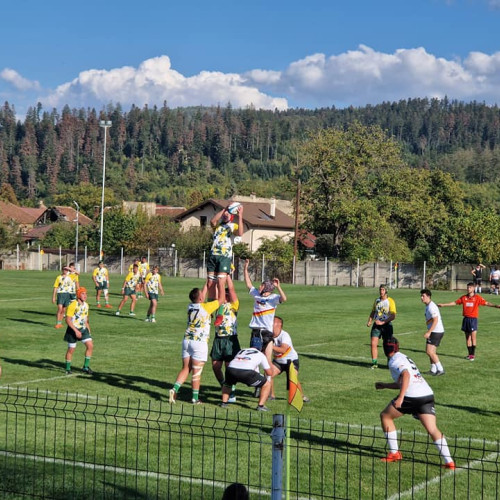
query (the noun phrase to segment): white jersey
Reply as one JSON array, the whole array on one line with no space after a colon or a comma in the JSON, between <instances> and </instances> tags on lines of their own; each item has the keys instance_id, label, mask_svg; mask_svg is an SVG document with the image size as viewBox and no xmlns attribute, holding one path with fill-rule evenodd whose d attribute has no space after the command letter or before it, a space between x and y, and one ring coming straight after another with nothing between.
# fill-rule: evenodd
<instances>
[{"instance_id":1,"label":"white jersey","mask_svg":"<svg viewBox=\"0 0 500 500\"><path fill-rule=\"evenodd\" d=\"M248 370L259 371L259 365L264 369L262 370L270 369L269 363L265 355L260 351L254 348L249 348L247 349L240 350L229 364L228 367L233 369Z\"/></svg>"},{"instance_id":2,"label":"white jersey","mask_svg":"<svg viewBox=\"0 0 500 500\"><path fill-rule=\"evenodd\" d=\"M389 359L388 366L392 377L395 382L398 382L401 375L405 370L409 372L410 376L410 380L408 388L405 394L406 397L411 397L416 398L434 394L431 388L422 376L414 362L401 352L397 352Z\"/></svg>"},{"instance_id":3,"label":"white jersey","mask_svg":"<svg viewBox=\"0 0 500 500\"><path fill-rule=\"evenodd\" d=\"M493 280L500 280L500 270L498 269L496 270L492 270L490 274L490 279Z\"/></svg>"},{"instance_id":4,"label":"white jersey","mask_svg":"<svg viewBox=\"0 0 500 500\"><path fill-rule=\"evenodd\" d=\"M438 333L444 333L444 326L441 318L440 311L437 305L432 301L426 306L425 315L426 323L428 327L432 324L434 318L439 318L435 327L432 331Z\"/></svg>"},{"instance_id":5,"label":"white jersey","mask_svg":"<svg viewBox=\"0 0 500 500\"><path fill-rule=\"evenodd\" d=\"M278 336L273 338L274 342L274 346L280 347L284 344L290 346L285 352L281 353L274 353L274 362L281 364L286 364L290 361L298 360L298 355L293 346L292 341L290 335L286 331L282 330Z\"/></svg>"},{"instance_id":6,"label":"white jersey","mask_svg":"<svg viewBox=\"0 0 500 500\"><path fill-rule=\"evenodd\" d=\"M249 327L253 329L266 329L272 333L275 313L277 305L280 303L280 295L272 293L267 296L260 295L258 290L253 286L248 293L254 298L254 308L252 318L250 322Z\"/></svg>"}]
</instances>

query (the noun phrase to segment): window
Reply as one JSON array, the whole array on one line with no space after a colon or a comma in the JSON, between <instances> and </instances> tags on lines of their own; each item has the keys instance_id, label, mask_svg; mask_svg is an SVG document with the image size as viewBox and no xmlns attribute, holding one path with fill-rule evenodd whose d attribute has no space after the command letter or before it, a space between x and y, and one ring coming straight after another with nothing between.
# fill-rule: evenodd
<instances>
[{"instance_id":1,"label":"window","mask_svg":"<svg viewBox=\"0 0 500 500\"><path fill-rule=\"evenodd\" d=\"M200 226L202 227L206 227L207 225L207 216L200 216Z\"/></svg>"}]
</instances>

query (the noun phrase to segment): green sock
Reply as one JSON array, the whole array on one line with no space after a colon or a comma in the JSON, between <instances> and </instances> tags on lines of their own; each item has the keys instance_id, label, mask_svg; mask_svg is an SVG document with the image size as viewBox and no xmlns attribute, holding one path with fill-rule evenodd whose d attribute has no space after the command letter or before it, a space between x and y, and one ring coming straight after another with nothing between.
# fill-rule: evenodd
<instances>
[{"instance_id":1,"label":"green sock","mask_svg":"<svg viewBox=\"0 0 500 500\"><path fill-rule=\"evenodd\" d=\"M373 365L377 365L378 364L377 359L372 359L372 363Z\"/></svg>"},{"instance_id":2,"label":"green sock","mask_svg":"<svg viewBox=\"0 0 500 500\"><path fill-rule=\"evenodd\" d=\"M177 382L176 381L173 387L174 391L177 393L179 390L181 386L181 384Z\"/></svg>"},{"instance_id":3,"label":"green sock","mask_svg":"<svg viewBox=\"0 0 500 500\"><path fill-rule=\"evenodd\" d=\"M100 301L97 301L97 305L100 305Z\"/></svg>"},{"instance_id":4,"label":"green sock","mask_svg":"<svg viewBox=\"0 0 500 500\"><path fill-rule=\"evenodd\" d=\"M65 363L65 367L66 371L70 371L71 369L71 361L66 360Z\"/></svg>"},{"instance_id":5,"label":"green sock","mask_svg":"<svg viewBox=\"0 0 500 500\"><path fill-rule=\"evenodd\" d=\"M199 390L193 390L192 393L192 399L195 401L197 401L199 397Z\"/></svg>"},{"instance_id":6,"label":"green sock","mask_svg":"<svg viewBox=\"0 0 500 500\"><path fill-rule=\"evenodd\" d=\"M84 364L83 368L89 368L90 364L90 362L91 358L86 356L84 360Z\"/></svg>"},{"instance_id":7,"label":"green sock","mask_svg":"<svg viewBox=\"0 0 500 500\"><path fill-rule=\"evenodd\" d=\"M151 318L154 319L155 319L155 315L152 315Z\"/></svg>"},{"instance_id":8,"label":"green sock","mask_svg":"<svg viewBox=\"0 0 500 500\"><path fill-rule=\"evenodd\" d=\"M224 310L224 306L225 305L221 304L218 309L217 311L217 315L219 316L223 315Z\"/></svg>"}]
</instances>

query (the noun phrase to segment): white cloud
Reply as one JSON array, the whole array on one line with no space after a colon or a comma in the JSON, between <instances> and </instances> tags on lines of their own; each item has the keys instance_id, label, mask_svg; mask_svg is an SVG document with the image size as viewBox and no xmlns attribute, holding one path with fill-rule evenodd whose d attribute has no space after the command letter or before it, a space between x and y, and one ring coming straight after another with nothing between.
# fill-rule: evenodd
<instances>
[{"instance_id":1,"label":"white cloud","mask_svg":"<svg viewBox=\"0 0 500 500\"><path fill-rule=\"evenodd\" d=\"M358 49L327 57L323 54L315 54L291 63L281 74L278 79L273 72L266 80L265 74L259 74L259 79L253 78L254 72L246 73L247 84L264 84L268 90L284 95L297 106L363 105L416 97L445 97L462 100L483 100L491 104L500 102L500 53L489 55L475 52L470 54L464 62L440 58L428 53L424 48L400 49L391 54L379 52L361 44Z\"/></svg>"},{"instance_id":2,"label":"white cloud","mask_svg":"<svg viewBox=\"0 0 500 500\"><path fill-rule=\"evenodd\" d=\"M162 105L165 100L170 107L226 104L230 102L234 108L253 106L258 109L286 109L289 105L301 107L343 106L352 105L357 106L417 97L445 97L466 101L477 100L493 104L500 103L500 52L489 54L473 51L463 60L450 60L430 54L423 48L398 49L391 53L380 52L361 44L357 49L334 55L313 54L291 63L281 71L254 68L242 74L204 71L188 77L173 69L169 57L165 55L146 60L137 67L127 66L106 70L91 69L80 73L75 79L61 85L30 103L40 101L46 108L55 107L60 109L67 104L71 107L95 107L99 109L111 102L120 103L126 110L132 105ZM15 70L3 69L0 77L21 89L32 89L40 85L23 78Z\"/></svg>"},{"instance_id":3,"label":"white cloud","mask_svg":"<svg viewBox=\"0 0 500 500\"><path fill-rule=\"evenodd\" d=\"M40 90L40 85L38 81L32 81L21 76L18 72L14 70L9 68L4 68L0 73L0 78L1 78L12 85L18 90L22 91L33 90Z\"/></svg>"},{"instance_id":4,"label":"white cloud","mask_svg":"<svg viewBox=\"0 0 500 500\"><path fill-rule=\"evenodd\" d=\"M169 57L161 56L144 61L137 69L129 66L108 70L90 70L82 72L73 81L61 85L46 98L41 101L47 105L57 107L66 104L73 106L84 106L118 102L125 108L133 104L140 105L160 105L166 100L171 107L197 105L225 105L229 102L235 107L245 107L251 105L258 109L286 109L288 105L286 99L279 97L273 97L259 91L257 87L246 85L242 76L237 74L203 71L196 75L187 78L172 68Z\"/></svg>"}]
</instances>

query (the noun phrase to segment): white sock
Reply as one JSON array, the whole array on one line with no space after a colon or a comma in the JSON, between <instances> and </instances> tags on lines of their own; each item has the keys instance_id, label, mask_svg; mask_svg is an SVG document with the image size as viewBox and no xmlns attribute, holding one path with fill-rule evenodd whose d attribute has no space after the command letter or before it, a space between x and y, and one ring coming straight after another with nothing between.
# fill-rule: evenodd
<instances>
[{"instance_id":1,"label":"white sock","mask_svg":"<svg viewBox=\"0 0 500 500\"><path fill-rule=\"evenodd\" d=\"M398 451L397 432L398 431L391 431L389 432L385 432L385 436L387 440L387 443L389 447L391 453L394 453Z\"/></svg>"},{"instance_id":2,"label":"white sock","mask_svg":"<svg viewBox=\"0 0 500 500\"><path fill-rule=\"evenodd\" d=\"M450 463L453 462L446 439L444 436L442 438L435 441L434 443L436 447L446 463Z\"/></svg>"},{"instance_id":3,"label":"white sock","mask_svg":"<svg viewBox=\"0 0 500 500\"><path fill-rule=\"evenodd\" d=\"M437 370L437 365L433 363L431 365L431 370L429 370L433 373L436 373L438 369Z\"/></svg>"},{"instance_id":4,"label":"white sock","mask_svg":"<svg viewBox=\"0 0 500 500\"><path fill-rule=\"evenodd\" d=\"M444 371L442 364L439 362L435 364L437 371Z\"/></svg>"}]
</instances>

